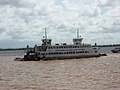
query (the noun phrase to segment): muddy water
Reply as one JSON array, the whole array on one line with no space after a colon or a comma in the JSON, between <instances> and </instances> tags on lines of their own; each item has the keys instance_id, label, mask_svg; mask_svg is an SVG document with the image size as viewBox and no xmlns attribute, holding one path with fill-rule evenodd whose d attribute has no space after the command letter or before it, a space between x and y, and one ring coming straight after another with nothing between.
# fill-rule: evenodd
<instances>
[{"instance_id":1,"label":"muddy water","mask_svg":"<svg viewBox=\"0 0 120 90\"><path fill-rule=\"evenodd\" d=\"M0 56L0 90L120 90L120 54L108 54L108 57L90 58L74 59L62 60L42 61L14 61L15 56Z\"/></svg>"}]
</instances>

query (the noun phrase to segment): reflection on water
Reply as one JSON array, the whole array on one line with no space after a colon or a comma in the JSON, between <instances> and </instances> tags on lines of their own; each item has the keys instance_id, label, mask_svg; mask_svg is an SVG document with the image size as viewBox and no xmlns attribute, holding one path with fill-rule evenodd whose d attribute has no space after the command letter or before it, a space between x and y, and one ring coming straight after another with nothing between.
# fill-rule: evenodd
<instances>
[{"instance_id":1,"label":"reflection on water","mask_svg":"<svg viewBox=\"0 0 120 90\"><path fill-rule=\"evenodd\" d=\"M104 57L94 58L84 58L78 59L58 60L38 61L14 61L15 56L0 56L0 90L120 90L120 54L110 54L109 52L108 56Z\"/></svg>"}]
</instances>

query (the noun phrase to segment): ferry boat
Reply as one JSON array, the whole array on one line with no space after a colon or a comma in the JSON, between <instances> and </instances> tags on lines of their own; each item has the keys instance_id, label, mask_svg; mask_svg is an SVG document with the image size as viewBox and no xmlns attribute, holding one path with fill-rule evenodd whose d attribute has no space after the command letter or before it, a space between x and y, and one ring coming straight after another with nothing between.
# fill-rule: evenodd
<instances>
[{"instance_id":1,"label":"ferry boat","mask_svg":"<svg viewBox=\"0 0 120 90\"><path fill-rule=\"evenodd\" d=\"M42 40L42 45L40 46L35 45L35 47L31 49L32 48L29 48L28 44L27 47L27 52L25 56L24 54L24 60L42 60L40 59L44 60L59 59L70 59L79 58L94 57L99 57L100 55L99 51L97 47L92 47L92 45L90 44L82 43L83 38L80 36L79 35L79 30L77 30L77 37L73 39L73 44L69 44L65 43L61 44L57 44L53 45L51 44L52 40L53 39L48 39L47 36L46 29L45 31L45 35L43 39Z\"/></svg>"},{"instance_id":2,"label":"ferry boat","mask_svg":"<svg viewBox=\"0 0 120 90\"><path fill-rule=\"evenodd\" d=\"M120 53L120 47L116 47L118 48L114 48L113 50L110 50L114 53Z\"/></svg>"}]
</instances>

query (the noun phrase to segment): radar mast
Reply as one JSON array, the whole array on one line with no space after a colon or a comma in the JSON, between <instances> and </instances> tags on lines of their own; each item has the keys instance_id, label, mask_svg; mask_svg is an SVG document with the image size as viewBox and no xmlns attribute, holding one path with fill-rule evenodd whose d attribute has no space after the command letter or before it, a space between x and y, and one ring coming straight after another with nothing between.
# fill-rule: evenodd
<instances>
[{"instance_id":1,"label":"radar mast","mask_svg":"<svg viewBox=\"0 0 120 90\"><path fill-rule=\"evenodd\" d=\"M45 35L43 39L42 40L42 45L45 46L51 45L51 43L52 39L47 39L47 32L45 27Z\"/></svg>"},{"instance_id":2,"label":"radar mast","mask_svg":"<svg viewBox=\"0 0 120 90\"><path fill-rule=\"evenodd\" d=\"M82 43L83 37L82 39L80 35L79 37L79 29L77 29L77 38L73 39L73 40L74 45L81 45Z\"/></svg>"},{"instance_id":3,"label":"radar mast","mask_svg":"<svg viewBox=\"0 0 120 90\"><path fill-rule=\"evenodd\" d=\"M77 29L77 38L79 38L79 29Z\"/></svg>"},{"instance_id":4,"label":"radar mast","mask_svg":"<svg viewBox=\"0 0 120 90\"><path fill-rule=\"evenodd\" d=\"M46 28L45 29L45 39L47 39L47 35Z\"/></svg>"}]
</instances>

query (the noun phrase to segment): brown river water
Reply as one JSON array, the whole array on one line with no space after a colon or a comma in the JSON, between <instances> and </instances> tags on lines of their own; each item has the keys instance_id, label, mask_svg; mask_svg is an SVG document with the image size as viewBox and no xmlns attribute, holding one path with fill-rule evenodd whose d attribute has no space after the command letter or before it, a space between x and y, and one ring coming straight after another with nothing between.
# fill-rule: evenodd
<instances>
[{"instance_id":1,"label":"brown river water","mask_svg":"<svg viewBox=\"0 0 120 90\"><path fill-rule=\"evenodd\" d=\"M115 54L109 53L108 56L106 56L95 58L85 58L77 59L57 60L50 60L46 61L40 60L42 61L14 61L14 58L18 56L0 56L0 90L120 90L120 54Z\"/></svg>"}]
</instances>

